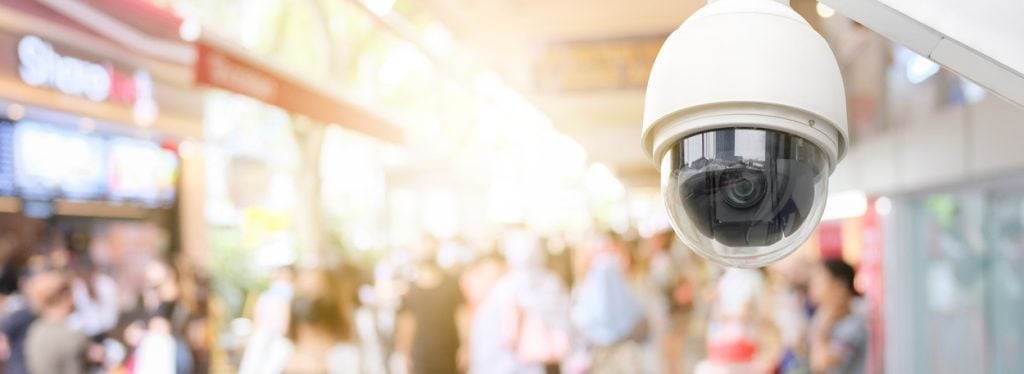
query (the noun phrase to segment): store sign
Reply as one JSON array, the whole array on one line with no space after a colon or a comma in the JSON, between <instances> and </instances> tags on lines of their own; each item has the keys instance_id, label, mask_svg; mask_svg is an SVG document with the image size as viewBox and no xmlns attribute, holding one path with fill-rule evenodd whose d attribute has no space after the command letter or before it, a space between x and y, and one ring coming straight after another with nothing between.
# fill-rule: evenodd
<instances>
[{"instance_id":1,"label":"store sign","mask_svg":"<svg viewBox=\"0 0 1024 374\"><path fill-rule=\"evenodd\" d=\"M251 97L265 101L273 100L277 93L277 85L275 80L265 75L258 71L236 63L230 60L225 56L218 54L212 54L209 59L209 75L211 80L221 85L228 87L232 87L237 91L242 92Z\"/></svg>"},{"instance_id":2,"label":"store sign","mask_svg":"<svg viewBox=\"0 0 1024 374\"><path fill-rule=\"evenodd\" d=\"M56 88L68 95L82 96L98 102L106 100L110 93L111 77L103 66L71 57L63 57L56 53L50 44L34 36L26 36L18 42L19 73L23 81L31 86Z\"/></svg>"},{"instance_id":3,"label":"store sign","mask_svg":"<svg viewBox=\"0 0 1024 374\"><path fill-rule=\"evenodd\" d=\"M197 62L197 80L201 83L205 83L230 90L269 103L275 103L278 98L279 85L277 79L255 67L245 63L239 60L200 45Z\"/></svg>"},{"instance_id":4,"label":"store sign","mask_svg":"<svg viewBox=\"0 0 1024 374\"><path fill-rule=\"evenodd\" d=\"M534 68L534 78L538 89L542 91L582 91L640 89L646 87L651 68L659 50L666 38L665 36L646 37L622 39L577 41L557 44L548 47L541 53Z\"/></svg>"},{"instance_id":5,"label":"store sign","mask_svg":"<svg viewBox=\"0 0 1024 374\"><path fill-rule=\"evenodd\" d=\"M24 37L18 42L17 49L19 63L18 72L22 80L30 86L52 88L68 95L83 97L96 102L109 101L133 106L136 118L140 122L147 123L155 119L157 109L153 94L153 83L148 73L140 69L133 74L125 73L116 69L108 61L102 64L59 54L51 44L38 37L30 35Z\"/></svg>"},{"instance_id":6,"label":"store sign","mask_svg":"<svg viewBox=\"0 0 1024 374\"><path fill-rule=\"evenodd\" d=\"M280 70L222 46L218 46L200 41L197 45L197 52L195 77L197 85L213 87L248 96L292 113L306 116L313 120L327 124L335 124L376 137L383 140L399 143L403 141L402 130L392 123L361 106L337 96L319 86L298 79Z\"/></svg>"}]
</instances>

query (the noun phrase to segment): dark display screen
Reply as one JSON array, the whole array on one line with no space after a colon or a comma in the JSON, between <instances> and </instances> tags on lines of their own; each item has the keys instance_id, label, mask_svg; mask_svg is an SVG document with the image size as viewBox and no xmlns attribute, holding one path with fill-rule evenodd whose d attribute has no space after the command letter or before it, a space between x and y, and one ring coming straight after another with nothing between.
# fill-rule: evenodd
<instances>
[{"instance_id":1,"label":"dark display screen","mask_svg":"<svg viewBox=\"0 0 1024 374\"><path fill-rule=\"evenodd\" d=\"M129 202L153 206L170 206L175 200L178 159L176 153L163 148L156 142L132 138L80 132L76 129L34 121L0 124L0 194L11 194L34 200L48 200L57 198L77 200Z\"/></svg>"},{"instance_id":2,"label":"dark display screen","mask_svg":"<svg viewBox=\"0 0 1024 374\"><path fill-rule=\"evenodd\" d=\"M83 134L60 127L31 121L22 121L15 124L14 137L15 182L19 192L23 197L35 199L63 198L89 200L102 199L106 193L105 180L106 141L101 137Z\"/></svg>"},{"instance_id":3,"label":"dark display screen","mask_svg":"<svg viewBox=\"0 0 1024 374\"><path fill-rule=\"evenodd\" d=\"M0 196L10 196L16 194L13 150L14 146L13 133L14 125L11 121L5 120L0 120Z\"/></svg>"}]
</instances>

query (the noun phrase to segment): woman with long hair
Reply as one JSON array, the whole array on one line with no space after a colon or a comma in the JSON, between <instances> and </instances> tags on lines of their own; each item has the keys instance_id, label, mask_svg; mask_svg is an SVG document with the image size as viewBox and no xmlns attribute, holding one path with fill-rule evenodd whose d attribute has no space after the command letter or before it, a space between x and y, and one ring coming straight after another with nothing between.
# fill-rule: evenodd
<instances>
[{"instance_id":1,"label":"woman with long hair","mask_svg":"<svg viewBox=\"0 0 1024 374\"><path fill-rule=\"evenodd\" d=\"M300 273L297 283L296 294L292 300L287 338L279 340L272 349L261 374L344 374L361 372L360 352L358 347L353 341L353 328L351 320L351 298L341 297L340 289L329 272L322 270L313 270Z\"/></svg>"}]
</instances>

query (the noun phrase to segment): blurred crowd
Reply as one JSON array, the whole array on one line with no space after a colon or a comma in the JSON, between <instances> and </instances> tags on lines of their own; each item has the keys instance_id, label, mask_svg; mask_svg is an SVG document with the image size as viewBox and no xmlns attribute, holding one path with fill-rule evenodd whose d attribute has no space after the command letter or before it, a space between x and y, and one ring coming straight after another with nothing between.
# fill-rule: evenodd
<instances>
[{"instance_id":1,"label":"blurred crowd","mask_svg":"<svg viewBox=\"0 0 1024 374\"><path fill-rule=\"evenodd\" d=\"M82 232L69 233L53 228L33 246L5 237L0 242L3 265L0 277L0 372L10 374L147 373L165 374L208 373L210 336L207 320L208 283L201 271L186 261L177 261L169 256L141 257L140 266L119 267L110 262L107 253Z\"/></svg>"},{"instance_id":2,"label":"blurred crowd","mask_svg":"<svg viewBox=\"0 0 1024 374\"><path fill-rule=\"evenodd\" d=\"M281 266L245 313L252 320L236 360L239 373L820 373L864 373L868 351L867 307L854 286L855 269L839 259L818 259L799 254L764 269L731 269L711 264L684 247L670 230L646 238L599 230L578 238L541 238L522 228L510 228L489 247L477 249L463 240L426 238L365 270L355 266L313 267Z\"/></svg>"},{"instance_id":3,"label":"blurred crowd","mask_svg":"<svg viewBox=\"0 0 1024 374\"><path fill-rule=\"evenodd\" d=\"M684 247L670 230L646 238L599 230L578 238L541 238L522 228L511 228L490 246L479 250L462 240L438 240L429 236L368 268L350 265L304 267L288 264L279 267L244 312L251 326L228 367L243 374L326 373L864 373L868 338L866 308L854 285L855 269L838 259L820 260L799 254L764 269L731 269L712 265ZM209 321L207 279L190 263L158 255L129 268L112 267L88 237L53 232L35 248L24 248L0 239L0 254L5 258L0 279L0 358L3 373L202 373L210 371L211 326Z\"/></svg>"}]
</instances>

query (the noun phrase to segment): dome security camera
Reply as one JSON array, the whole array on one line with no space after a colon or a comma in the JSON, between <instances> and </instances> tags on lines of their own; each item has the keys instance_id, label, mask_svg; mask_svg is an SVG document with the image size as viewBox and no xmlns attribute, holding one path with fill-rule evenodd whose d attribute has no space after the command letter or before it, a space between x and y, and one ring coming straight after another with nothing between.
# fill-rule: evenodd
<instances>
[{"instance_id":1,"label":"dome security camera","mask_svg":"<svg viewBox=\"0 0 1024 374\"><path fill-rule=\"evenodd\" d=\"M765 266L790 254L806 241L820 221L827 197L828 178L845 153L848 140L844 88L836 59L824 39L783 0L711 0L669 36L654 62L647 89L642 140L647 155L660 164L662 193L673 227L683 243L711 261L728 266L750 268Z\"/></svg>"}]
</instances>

